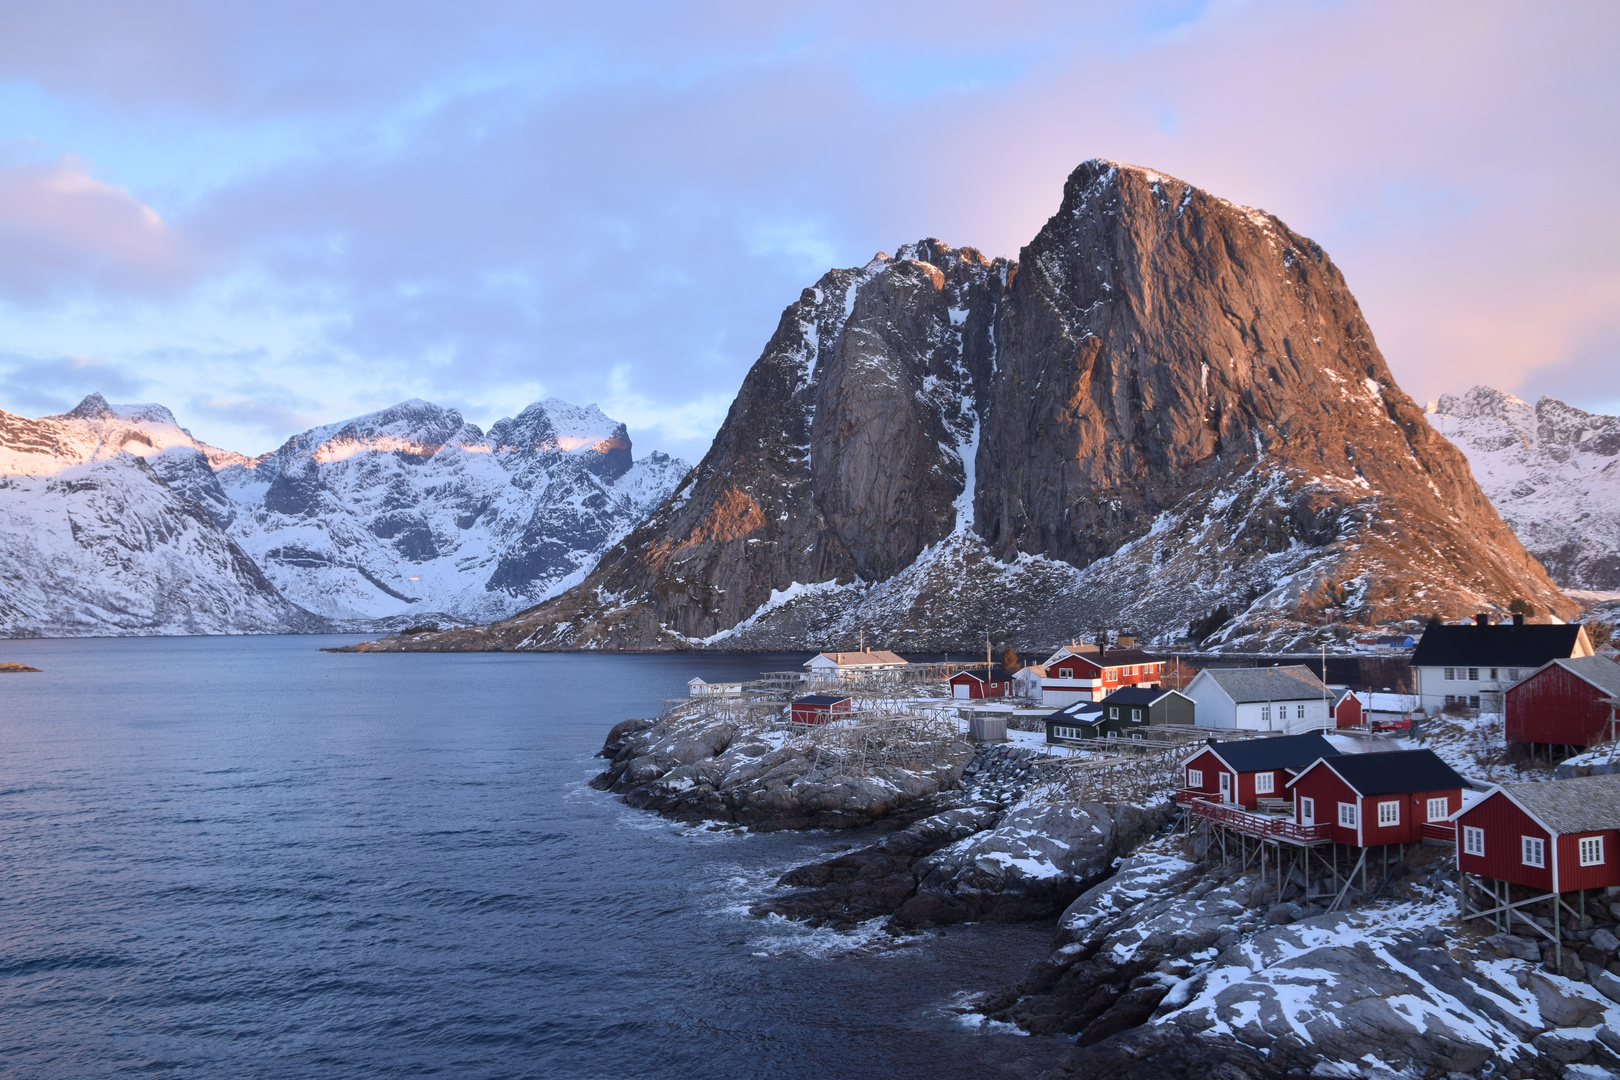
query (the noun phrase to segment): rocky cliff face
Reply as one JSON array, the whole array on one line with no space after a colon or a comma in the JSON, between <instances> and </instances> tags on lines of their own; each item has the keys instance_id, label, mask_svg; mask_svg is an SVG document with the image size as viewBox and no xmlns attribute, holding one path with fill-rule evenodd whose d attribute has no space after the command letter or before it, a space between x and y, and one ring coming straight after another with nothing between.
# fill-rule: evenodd
<instances>
[{"instance_id":1,"label":"rocky cliff face","mask_svg":"<svg viewBox=\"0 0 1620 1080\"><path fill-rule=\"evenodd\" d=\"M0 495L12 544L6 564L16 583L0 594L3 633L282 632L489 619L511 614L568 587L670 491L688 467L660 453L634 460L626 427L597 410L548 399L496 423L487 435L453 411L421 400L300 433L271 454L252 459L199 443L160 405L111 406L94 394L69 413L34 420L0 412L0 477L13 476ZM66 484L48 480L107 462Z\"/></svg>"},{"instance_id":2,"label":"rocky cliff face","mask_svg":"<svg viewBox=\"0 0 1620 1080\"><path fill-rule=\"evenodd\" d=\"M1620 590L1620 418L1591 414L1546 396L1533 405L1489 387L1478 386L1461 395L1446 395L1428 409L1428 422L1467 454L1472 471L1508 525L1558 584L1567 588L1611 592Z\"/></svg>"},{"instance_id":3,"label":"rocky cliff face","mask_svg":"<svg viewBox=\"0 0 1620 1080\"><path fill-rule=\"evenodd\" d=\"M711 451L671 498L572 592L500 624L415 643L420 648L558 648L801 647L850 641L858 631L897 648L963 648L991 633L1050 642L1106 624L1169 638L1220 605L1239 614L1225 640L1282 626L1427 615L1459 616L1525 599L1566 618L1576 611L1491 508L1460 455L1395 383L1341 274L1320 247L1276 219L1145 169L1092 160L1070 175L1061 208L1013 264L928 240L854 270L832 271L789 308L745 383Z\"/></svg>"}]
</instances>

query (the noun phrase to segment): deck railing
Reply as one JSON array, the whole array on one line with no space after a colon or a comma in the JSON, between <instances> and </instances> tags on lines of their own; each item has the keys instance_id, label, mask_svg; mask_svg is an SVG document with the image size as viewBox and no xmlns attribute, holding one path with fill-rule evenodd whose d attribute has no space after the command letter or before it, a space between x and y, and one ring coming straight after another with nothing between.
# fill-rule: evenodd
<instances>
[{"instance_id":1,"label":"deck railing","mask_svg":"<svg viewBox=\"0 0 1620 1080\"><path fill-rule=\"evenodd\" d=\"M1192 814L1218 825L1252 836L1299 844L1325 843L1330 840L1329 826L1325 824L1301 825L1291 818L1251 812L1237 806L1210 801L1207 793L1177 791L1177 802L1188 807ZM1193 796L1183 800L1184 795Z\"/></svg>"}]
</instances>

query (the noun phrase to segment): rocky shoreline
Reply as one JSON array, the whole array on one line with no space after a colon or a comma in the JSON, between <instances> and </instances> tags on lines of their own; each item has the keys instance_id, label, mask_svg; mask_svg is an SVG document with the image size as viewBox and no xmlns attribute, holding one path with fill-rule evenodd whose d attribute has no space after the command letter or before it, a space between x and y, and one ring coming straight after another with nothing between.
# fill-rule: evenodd
<instances>
[{"instance_id":1,"label":"rocky shoreline","mask_svg":"<svg viewBox=\"0 0 1620 1080\"><path fill-rule=\"evenodd\" d=\"M846 931L879 919L888 933L906 936L953 924L1058 919L1051 948L1016 986L985 990L963 1006L965 1020L1010 1025L1033 1036L1074 1039L1075 1047L1051 1078L1116 1078L1469 1077L1515 1080L1620 1074L1620 905L1591 900L1587 930L1568 930L1561 970L1536 940L1460 927L1448 851L1433 846L1410 849L1372 901L1341 911L1308 893L1301 877L1261 879L1179 831L1175 804L1119 783L1080 790L1042 750L1014 745L972 746L956 738L917 741L904 762L878 760L860 775L837 749L731 723L696 723L628 720L611 730L601 753L610 763L592 784L669 818L756 830L875 827L884 833L873 842L788 871L753 912Z\"/></svg>"}]
</instances>

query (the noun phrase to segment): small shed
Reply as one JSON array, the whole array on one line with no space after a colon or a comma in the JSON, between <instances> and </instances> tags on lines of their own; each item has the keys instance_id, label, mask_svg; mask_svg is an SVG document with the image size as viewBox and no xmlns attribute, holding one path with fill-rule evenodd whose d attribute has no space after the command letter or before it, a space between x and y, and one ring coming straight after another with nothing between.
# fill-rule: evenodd
<instances>
[{"instance_id":1,"label":"small shed","mask_svg":"<svg viewBox=\"0 0 1620 1080\"><path fill-rule=\"evenodd\" d=\"M975 699L1010 696L1014 691L1014 678L1000 665L995 665L987 672L982 668L963 670L949 678L953 699Z\"/></svg>"},{"instance_id":2,"label":"small shed","mask_svg":"<svg viewBox=\"0 0 1620 1080\"><path fill-rule=\"evenodd\" d=\"M1029 698L1038 701L1042 698L1045 673L1045 665L1026 665L1013 674L1014 689L1013 693L1017 696Z\"/></svg>"},{"instance_id":3,"label":"small shed","mask_svg":"<svg viewBox=\"0 0 1620 1080\"><path fill-rule=\"evenodd\" d=\"M1363 713L1360 698L1346 687L1332 688L1330 709L1335 728L1359 727L1363 721Z\"/></svg>"},{"instance_id":4,"label":"small shed","mask_svg":"<svg viewBox=\"0 0 1620 1080\"><path fill-rule=\"evenodd\" d=\"M1553 893L1620 886L1620 775L1601 775L1557 781L1499 785L1453 817L1458 829L1457 865L1461 872Z\"/></svg>"},{"instance_id":5,"label":"small shed","mask_svg":"<svg viewBox=\"0 0 1620 1080\"><path fill-rule=\"evenodd\" d=\"M1505 735L1508 742L1586 747L1613 737L1608 729L1615 710L1609 701L1620 696L1620 664L1605 656L1595 655L1586 657L1553 659L1505 691Z\"/></svg>"},{"instance_id":6,"label":"small shed","mask_svg":"<svg viewBox=\"0 0 1620 1080\"><path fill-rule=\"evenodd\" d=\"M1337 756L1339 752L1320 733L1218 742L1213 739L1183 762L1184 789L1195 796L1256 809L1261 798L1283 798L1289 781L1299 772L1317 760Z\"/></svg>"},{"instance_id":7,"label":"small shed","mask_svg":"<svg viewBox=\"0 0 1620 1080\"><path fill-rule=\"evenodd\" d=\"M1466 781L1431 750L1421 749L1323 757L1300 772L1288 785L1294 802L1295 818L1300 824L1327 824L1335 842L1360 848L1421 842L1426 823L1448 828L1451 815L1461 808Z\"/></svg>"},{"instance_id":8,"label":"small shed","mask_svg":"<svg viewBox=\"0 0 1620 1080\"><path fill-rule=\"evenodd\" d=\"M790 718L793 723L808 724L822 724L830 722L850 713L852 704L850 697L827 694L815 694L802 697L792 702L791 707Z\"/></svg>"}]
</instances>

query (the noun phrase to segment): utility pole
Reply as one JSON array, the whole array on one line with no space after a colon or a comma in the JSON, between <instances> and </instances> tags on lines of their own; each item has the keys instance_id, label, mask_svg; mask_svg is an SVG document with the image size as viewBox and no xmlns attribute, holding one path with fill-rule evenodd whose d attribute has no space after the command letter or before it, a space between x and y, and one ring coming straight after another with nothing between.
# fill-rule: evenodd
<instances>
[{"instance_id":1,"label":"utility pole","mask_svg":"<svg viewBox=\"0 0 1620 1080\"><path fill-rule=\"evenodd\" d=\"M1321 679L1323 686L1323 699L1324 709L1323 730L1325 731L1337 724L1330 724L1332 717L1329 701L1330 696L1326 680L1327 669L1326 671L1325 639L1321 647Z\"/></svg>"}]
</instances>

